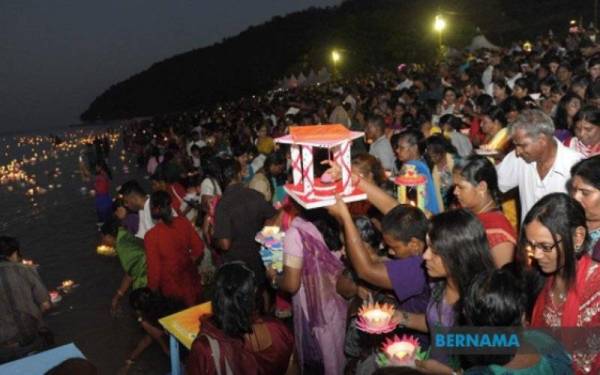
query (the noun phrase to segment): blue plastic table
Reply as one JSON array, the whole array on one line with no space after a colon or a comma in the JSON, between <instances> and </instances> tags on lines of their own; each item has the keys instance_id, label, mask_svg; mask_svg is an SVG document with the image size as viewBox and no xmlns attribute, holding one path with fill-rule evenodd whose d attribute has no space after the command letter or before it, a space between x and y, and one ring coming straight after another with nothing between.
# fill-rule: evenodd
<instances>
[{"instance_id":1,"label":"blue plastic table","mask_svg":"<svg viewBox=\"0 0 600 375\"><path fill-rule=\"evenodd\" d=\"M23 358L1 365L0 366L0 374L23 375L42 375L46 372L69 358L86 358L77 347L72 343L65 345Z\"/></svg>"}]
</instances>

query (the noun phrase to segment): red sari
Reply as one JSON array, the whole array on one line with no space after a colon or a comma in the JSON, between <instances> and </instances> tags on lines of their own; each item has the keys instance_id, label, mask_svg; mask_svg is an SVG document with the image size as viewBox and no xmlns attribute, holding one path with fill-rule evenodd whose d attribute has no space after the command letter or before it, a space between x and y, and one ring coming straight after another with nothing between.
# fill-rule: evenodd
<instances>
[{"instance_id":1,"label":"red sari","mask_svg":"<svg viewBox=\"0 0 600 375\"><path fill-rule=\"evenodd\" d=\"M293 335L283 323L276 319L260 318L253 325L253 332L242 340L227 336L212 323L210 319L204 319L201 328L201 332L193 343L187 365L187 375L204 375L227 374L226 367L230 368L232 374L261 375L272 375L285 374L288 367L294 344ZM216 363L218 363L221 371L217 371ZM217 353L213 352L213 348L216 349ZM218 355L219 361L215 360Z\"/></svg>"},{"instance_id":2,"label":"red sari","mask_svg":"<svg viewBox=\"0 0 600 375\"><path fill-rule=\"evenodd\" d=\"M556 305L551 298L551 291L554 281L554 277L549 277L546 281L544 288L538 297L533 312L531 326L543 328L552 327L600 327L600 266L587 255L578 260L575 284L568 291L565 302ZM600 374L600 354L573 353L573 368L576 374Z\"/></svg>"},{"instance_id":3,"label":"red sari","mask_svg":"<svg viewBox=\"0 0 600 375\"><path fill-rule=\"evenodd\" d=\"M516 233L514 228L503 213L498 210L494 210L496 211L484 212L477 215L485 230L487 239L488 239L490 249L502 243L507 242L514 244L516 244Z\"/></svg>"},{"instance_id":4,"label":"red sari","mask_svg":"<svg viewBox=\"0 0 600 375\"><path fill-rule=\"evenodd\" d=\"M144 243L148 272L148 287L153 290L157 290L164 296L181 302L188 306L192 306L199 302L201 287L199 274L192 259L202 256L204 249L204 244L190 222L185 218L180 216L174 218L171 224L159 223L147 232L144 238Z\"/></svg>"}]
</instances>

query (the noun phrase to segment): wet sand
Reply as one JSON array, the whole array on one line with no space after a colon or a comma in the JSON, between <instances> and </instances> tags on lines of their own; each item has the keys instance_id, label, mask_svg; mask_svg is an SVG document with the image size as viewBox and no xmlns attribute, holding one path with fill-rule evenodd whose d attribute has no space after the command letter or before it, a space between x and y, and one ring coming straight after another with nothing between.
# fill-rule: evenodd
<instances>
[{"instance_id":1,"label":"wet sand","mask_svg":"<svg viewBox=\"0 0 600 375\"><path fill-rule=\"evenodd\" d=\"M123 275L122 269L116 257L104 257L96 254L95 249L99 238L94 207L94 198L87 193L82 193L81 187L89 188L91 183L84 183L77 171L78 152L62 153L57 158L41 162L29 169L37 173L39 186L63 185L33 199L26 197L24 188L16 186L11 193L4 186L0 188L0 233L17 237L20 241L24 258L33 259L39 266L38 271L48 289L55 289L64 279L72 279L79 285L50 311L44 319L55 335L56 345L74 342L84 355L97 366L101 374L112 375L117 373L143 334L133 316L126 296L122 300L120 313L115 317L110 316L110 303ZM165 374L169 372L169 360L156 345L152 345L130 369L129 374ZM111 152L110 165L117 168L113 173L113 189L128 179L136 177L147 183L130 163L131 174L123 174L123 163L128 163L120 160L118 147ZM55 177L46 176L44 172L58 167L63 174Z\"/></svg>"}]
</instances>

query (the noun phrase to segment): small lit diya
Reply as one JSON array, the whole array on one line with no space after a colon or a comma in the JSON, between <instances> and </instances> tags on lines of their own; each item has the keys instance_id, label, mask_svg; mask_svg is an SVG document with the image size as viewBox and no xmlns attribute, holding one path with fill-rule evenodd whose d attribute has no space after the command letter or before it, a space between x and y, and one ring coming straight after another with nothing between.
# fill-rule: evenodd
<instances>
[{"instance_id":1,"label":"small lit diya","mask_svg":"<svg viewBox=\"0 0 600 375\"><path fill-rule=\"evenodd\" d=\"M57 288L65 293L68 293L71 289L75 287L74 281L72 280L67 279L62 282L60 287Z\"/></svg>"},{"instance_id":2,"label":"small lit diya","mask_svg":"<svg viewBox=\"0 0 600 375\"><path fill-rule=\"evenodd\" d=\"M22 259L21 262L24 265L31 267L37 267L38 265L33 262L35 261L28 259Z\"/></svg>"},{"instance_id":3,"label":"small lit diya","mask_svg":"<svg viewBox=\"0 0 600 375\"><path fill-rule=\"evenodd\" d=\"M357 325L360 330L369 333L376 333L374 334L391 332L398 325L391 321L393 315L395 310L392 305L385 303L381 304L377 303L373 304L369 303L363 305L359 310L358 314Z\"/></svg>"},{"instance_id":4,"label":"small lit diya","mask_svg":"<svg viewBox=\"0 0 600 375\"><path fill-rule=\"evenodd\" d=\"M99 255L108 256L115 256L116 254L114 247L106 245L99 245L96 250Z\"/></svg>"},{"instance_id":5,"label":"small lit diya","mask_svg":"<svg viewBox=\"0 0 600 375\"><path fill-rule=\"evenodd\" d=\"M387 339L382 343L381 350L384 355L379 357L379 361L380 366L402 366L415 367L415 359L422 360L426 359L427 355L421 351L419 340L413 336L405 335L401 337L395 336Z\"/></svg>"}]
</instances>

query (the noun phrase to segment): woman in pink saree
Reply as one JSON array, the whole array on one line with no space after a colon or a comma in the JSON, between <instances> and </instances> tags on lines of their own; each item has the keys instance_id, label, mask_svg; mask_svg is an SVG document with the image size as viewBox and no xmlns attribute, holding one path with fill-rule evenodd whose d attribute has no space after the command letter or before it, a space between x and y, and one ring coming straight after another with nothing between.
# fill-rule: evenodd
<instances>
[{"instance_id":1,"label":"woman in pink saree","mask_svg":"<svg viewBox=\"0 0 600 375\"><path fill-rule=\"evenodd\" d=\"M267 272L274 286L293 295L293 312L295 341L298 360L303 374L312 374L338 375L343 373L345 359L343 351L347 309L346 301L336 292L336 280L344 268L342 263L330 250L323 235L314 224L299 216L293 219L284 239L284 269L282 275L277 275L272 269ZM318 215L317 210L310 210L310 216L327 217L325 211Z\"/></svg>"}]
</instances>

